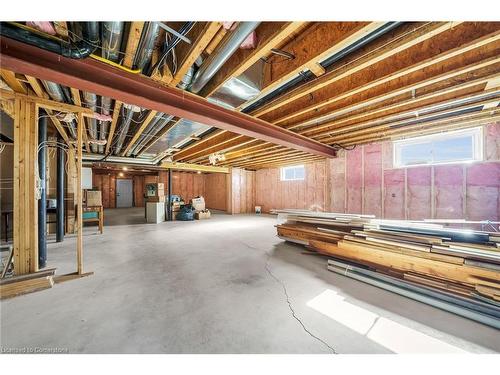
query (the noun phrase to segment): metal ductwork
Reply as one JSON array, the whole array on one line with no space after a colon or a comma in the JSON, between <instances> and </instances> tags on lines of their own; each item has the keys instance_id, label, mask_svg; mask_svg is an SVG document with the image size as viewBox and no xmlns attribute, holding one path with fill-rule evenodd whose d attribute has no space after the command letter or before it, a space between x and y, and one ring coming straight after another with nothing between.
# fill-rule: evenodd
<instances>
[{"instance_id":1,"label":"metal ductwork","mask_svg":"<svg viewBox=\"0 0 500 375\"><path fill-rule=\"evenodd\" d=\"M142 70L149 62L151 58L156 40L159 34L160 26L155 22L147 22L144 27L134 60L134 67ZM118 136L114 153L119 154L123 145L126 136L129 130L133 115L134 112L131 106L125 106L127 113L125 118L118 133Z\"/></svg>"},{"instance_id":2,"label":"metal ductwork","mask_svg":"<svg viewBox=\"0 0 500 375\"><path fill-rule=\"evenodd\" d=\"M160 31L160 27L158 23L154 22L146 22L141 37L135 57L134 62L134 67L142 70L148 64L151 59L154 48L155 42L158 36Z\"/></svg>"},{"instance_id":3,"label":"metal ductwork","mask_svg":"<svg viewBox=\"0 0 500 375\"><path fill-rule=\"evenodd\" d=\"M97 98L96 94L87 92L83 92L83 96L86 107L90 109L95 113L97 109ZM89 127L88 131L90 136L90 141L98 139L97 134L97 120L94 118L88 118ZM91 143L91 148L92 152L97 152L98 148L96 144Z\"/></svg>"},{"instance_id":4,"label":"metal ductwork","mask_svg":"<svg viewBox=\"0 0 500 375\"><path fill-rule=\"evenodd\" d=\"M127 153L127 156L133 155L137 155L148 142L155 137L158 132L162 129L172 120L174 116L162 113L159 113L157 118L155 122L148 126L145 132L141 136L134 147Z\"/></svg>"},{"instance_id":5,"label":"metal ductwork","mask_svg":"<svg viewBox=\"0 0 500 375\"><path fill-rule=\"evenodd\" d=\"M258 26L261 22L240 22L234 31L229 34L221 43L217 48L205 61L195 75L191 85L190 91L194 93L200 92L203 88L222 66L237 50L243 42Z\"/></svg>"},{"instance_id":6,"label":"metal ductwork","mask_svg":"<svg viewBox=\"0 0 500 375\"><path fill-rule=\"evenodd\" d=\"M81 29L82 39L75 42L68 43L39 34L34 32L28 28L21 27L24 25L18 25L6 22L2 22L0 26L0 34L3 36L47 50L69 58L80 59L87 57L96 50L99 42L98 35L98 22L81 22Z\"/></svg>"},{"instance_id":7,"label":"metal ductwork","mask_svg":"<svg viewBox=\"0 0 500 375\"><path fill-rule=\"evenodd\" d=\"M122 36L124 24L123 22L102 22L102 31L101 35L102 43L102 57L114 62L118 62L120 59L120 48L122 41Z\"/></svg>"},{"instance_id":8,"label":"metal ductwork","mask_svg":"<svg viewBox=\"0 0 500 375\"><path fill-rule=\"evenodd\" d=\"M48 94L49 94L50 98L58 102L65 103L67 102L66 97L61 86L59 84L49 81L41 80L41 82ZM71 137L77 139L76 126L74 121L70 121L68 122L64 122L68 127Z\"/></svg>"},{"instance_id":9,"label":"metal ductwork","mask_svg":"<svg viewBox=\"0 0 500 375\"><path fill-rule=\"evenodd\" d=\"M130 106L125 105L121 108L125 108L126 112L126 115L122 125L120 129L115 148L114 152L117 156L120 152L122 147L126 136L130 127L130 124L132 120L134 112Z\"/></svg>"},{"instance_id":10,"label":"metal ductwork","mask_svg":"<svg viewBox=\"0 0 500 375\"><path fill-rule=\"evenodd\" d=\"M102 57L114 62L118 62L121 58L120 49L123 37L124 22L103 22L101 25ZM106 115L110 115L112 98L102 96L101 99L101 114ZM109 131L109 121L100 121L99 140L105 140ZM99 145L97 150L101 153L104 153L104 146Z\"/></svg>"}]
</instances>

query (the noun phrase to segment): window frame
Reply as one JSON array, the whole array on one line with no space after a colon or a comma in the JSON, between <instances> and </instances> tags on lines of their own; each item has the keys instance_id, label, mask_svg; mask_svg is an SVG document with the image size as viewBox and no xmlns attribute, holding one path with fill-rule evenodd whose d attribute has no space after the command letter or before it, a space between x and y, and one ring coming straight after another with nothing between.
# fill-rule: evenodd
<instances>
[{"instance_id":1,"label":"window frame","mask_svg":"<svg viewBox=\"0 0 500 375\"><path fill-rule=\"evenodd\" d=\"M484 141L483 126L471 128L456 130L448 132L415 137L394 141L393 142L393 166L396 168L407 168L423 166L454 164L471 163L485 160L484 159ZM449 161L431 161L427 163L409 164L403 164L401 158L402 150L404 146L433 142L450 139L452 137L458 137L466 135L472 136L472 140L473 154L472 158L451 160ZM433 149L431 148L431 153Z\"/></svg>"},{"instance_id":2,"label":"window frame","mask_svg":"<svg viewBox=\"0 0 500 375\"><path fill-rule=\"evenodd\" d=\"M304 181L306 177L306 173L305 166L304 164L297 164L299 165L285 166L280 168L280 181ZM304 172L304 174L303 178L297 178L289 179L285 178L286 170L295 169L297 168L302 168Z\"/></svg>"}]
</instances>

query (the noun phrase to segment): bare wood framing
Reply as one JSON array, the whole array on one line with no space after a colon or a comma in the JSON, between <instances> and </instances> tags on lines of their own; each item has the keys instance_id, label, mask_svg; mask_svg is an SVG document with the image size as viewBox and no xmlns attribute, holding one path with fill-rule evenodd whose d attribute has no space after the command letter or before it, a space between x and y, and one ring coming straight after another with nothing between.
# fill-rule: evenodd
<instances>
[{"instance_id":1,"label":"bare wood framing","mask_svg":"<svg viewBox=\"0 0 500 375\"><path fill-rule=\"evenodd\" d=\"M203 28L199 32L197 37L190 46L189 50L187 52L171 82L170 83L171 86L176 86L181 80L190 68L205 49L209 43L222 26L222 22L206 22ZM178 53L182 53L179 50Z\"/></svg>"},{"instance_id":2,"label":"bare wood framing","mask_svg":"<svg viewBox=\"0 0 500 375\"><path fill-rule=\"evenodd\" d=\"M132 147L146 128L156 116L158 112L153 110L151 111L150 111L148 115L137 130L125 149L122 153L121 156L125 156L126 154Z\"/></svg>"}]
</instances>

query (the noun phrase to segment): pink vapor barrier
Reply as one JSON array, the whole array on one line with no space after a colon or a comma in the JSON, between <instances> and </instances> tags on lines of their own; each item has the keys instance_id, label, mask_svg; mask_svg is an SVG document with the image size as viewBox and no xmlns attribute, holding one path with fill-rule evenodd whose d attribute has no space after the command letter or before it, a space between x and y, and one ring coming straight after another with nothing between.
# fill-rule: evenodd
<instances>
[{"instance_id":1,"label":"pink vapor barrier","mask_svg":"<svg viewBox=\"0 0 500 375\"><path fill-rule=\"evenodd\" d=\"M362 148L357 148L347 153L346 165L347 201L347 213L358 213L362 211L362 175L361 171L362 165Z\"/></svg>"},{"instance_id":2,"label":"pink vapor barrier","mask_svg":"<svg viewBox=\"0 0 500 375\"><path fill-rule=\"evenodd\" d=\"M419 167L409 168L407 171L407 181L408 187L407 191L408 207L408 219L415 220L419 220L431 217L431 184L432 176L431 178L432 171L431 167L423 166L425 167Z\"/></svg>"}]
</instances>

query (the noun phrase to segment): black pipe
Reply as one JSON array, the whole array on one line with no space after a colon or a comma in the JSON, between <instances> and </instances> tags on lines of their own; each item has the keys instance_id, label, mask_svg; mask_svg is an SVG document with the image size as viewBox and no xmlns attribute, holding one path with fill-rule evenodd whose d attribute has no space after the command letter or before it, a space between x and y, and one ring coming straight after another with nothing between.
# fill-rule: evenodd
<instances>
[{"instance_id":1,"label":"black pipe","mask_svg":"<svg viewBox=\"0 0 500 375\"><path fill-rule=\"evenodd\" d=\"M65 155L63 150L59 146L57 149L57 182L56 197L57 201L56 206L56 242L62 242L64 238L64 232L65 234L64 225L64 190L65 168ZM58 137L58 142L63 143L62 138Z\"/></svg>"},{"instance_id":2,"label":"black pipe","mask_svg":"<svg viewBox=\"0 0 500 375\"><path fill-rule=\"evenodd\" d=\"M46 232L47 228L47 211L46 202L47 198L46 187L46 150L45 145L38 151L38 170L40 181L40 199L38 202L38 260L39 268L43 268L46 266L47 252ZM39 145L47 141L47 116L44 110L40 110L38 124L38 143Z\"/></svg>"},{"instance_id":3,"label":"black pipe","mask_svg":"<svg viewBox=\"0 0 500 375\"><path fill-rule=\"evenodd\" d=\"M98 26L96 22L82 22L82 38L74 43L68 43L61 40L55 40L34 32L28 29L23 28L7 22L0 22L0 35L25 43L47 50L72 59L82 59L87 57L95 51L99 47L95 44L98 40Z\"/></svg>"},{"instance_id":4,"label":"black pipe","mask_svg":"<svg viewBox=\"0 0 500 375\"><path fill-rule=\"evenodd\" d=\"M173 217L172 219L172 171L169 167L168 172L168 203L167 211L168 221L172 221Z\"/></svg>"}]
</instances>

